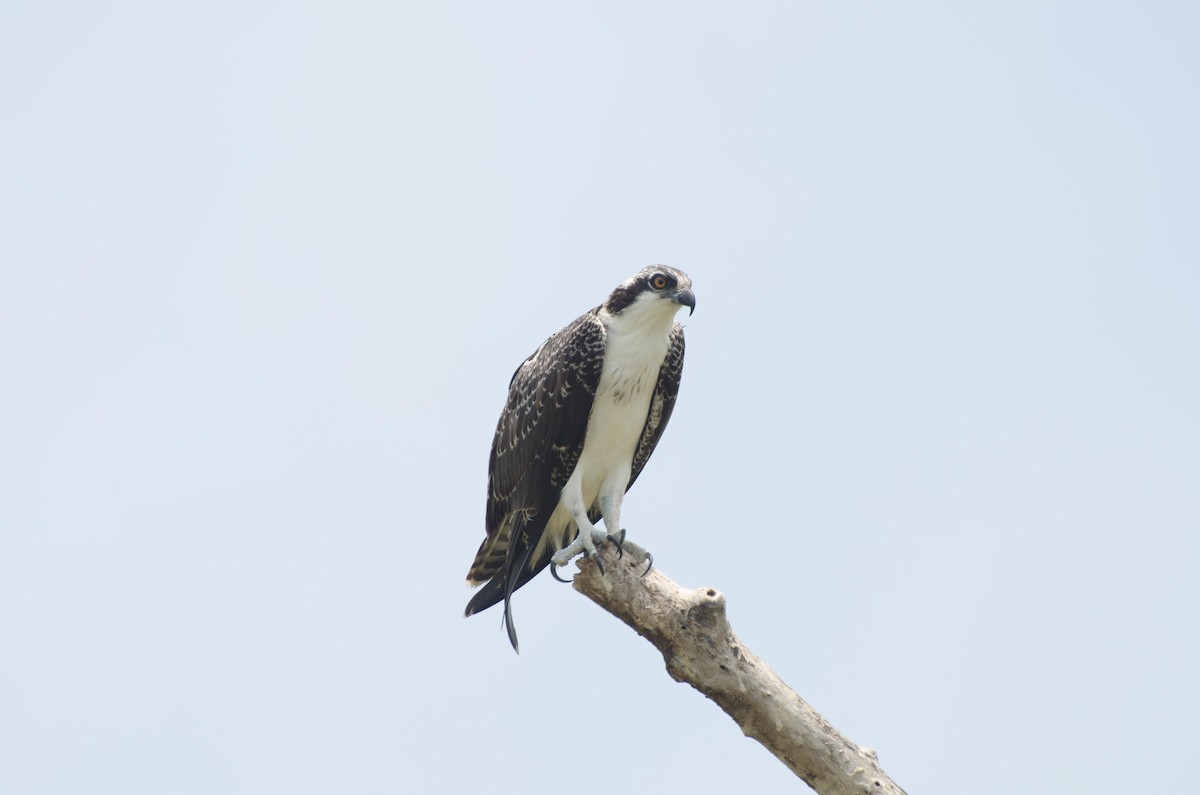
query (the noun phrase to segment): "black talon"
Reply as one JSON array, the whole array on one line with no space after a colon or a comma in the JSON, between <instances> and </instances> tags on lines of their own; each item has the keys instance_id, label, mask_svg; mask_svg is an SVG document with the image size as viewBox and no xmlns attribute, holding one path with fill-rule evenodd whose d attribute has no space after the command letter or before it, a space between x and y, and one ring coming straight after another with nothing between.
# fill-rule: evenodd
<instances>
[{"instance_id":1,"label":"black talon","mask_svg":"<svg viewBox=\"0 0 1200 795\"><path fill-rule=\"evenodd\" d=\"M596 555L587 555L592 558L596 565L601 575L604 576L605 572L598 553Z\"/></svg>"},{"instance_id":2,"label":"black talon","mask_svg":"<svg viewBox=\"0 0 1200 795\"><path fill-rule=\"evenodd\" d=\"M550 564L550 569L552 577L556 580L560 582L565 584L569 584L573 582L573 577L571 580L567 580L560 577L557 572L557 565L552 561Z\"/></svg>"},{"instance_id":3,"label":"black talon","mask_svg":"<svg viewBox=\"0 0 1200 795\"><path fill-rule=\"evenodd\" d=\"M626 535L625 529L621 529L618 535L608 534L607 539L615 545L618 553L618 559L623 558L623 545Z\"/></svg>"},{"instance_id":4,"label":"black talon","mask_svg":"<svg viewBox=\"0 0 1200 795\"><path fill-rule=\"evenodd\" d=\"M646 554L647 560L647 564L646 569L640 576L640 578L644 578L650 571L652 567L653 563L653 557L651 553L647 551Z\"/></svg>"}]
</instances>

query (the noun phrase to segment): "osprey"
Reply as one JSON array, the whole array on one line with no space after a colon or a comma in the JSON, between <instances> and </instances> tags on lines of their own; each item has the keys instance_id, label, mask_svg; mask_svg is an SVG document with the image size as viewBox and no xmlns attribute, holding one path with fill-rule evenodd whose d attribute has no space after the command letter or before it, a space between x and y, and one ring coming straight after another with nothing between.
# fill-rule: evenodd
<instances>
[{"instance_id":1,"label":"osprey","mask_svg":"<svg viewBox=\"0 0 1200 795\"><path fill-rule=\"evenodd\" d=\"M683 305L694 311L695 301L688 274L659 264L642 270L615 288L604 302L551 336L515 370L491 446L484 539L466 577L468 585L483 586L464 611L469 616L504 601L504 623L514 651L519 648L511 612L511 595L548 565L562 566L578 554L592 555L609 539L620 549L626 535L619 522L623 494L633 485L657 444L672 413L680 381L684 352L684 330L673 318ZM607 534L594 526L603 517Z\"/></svg>"}]
</instances>

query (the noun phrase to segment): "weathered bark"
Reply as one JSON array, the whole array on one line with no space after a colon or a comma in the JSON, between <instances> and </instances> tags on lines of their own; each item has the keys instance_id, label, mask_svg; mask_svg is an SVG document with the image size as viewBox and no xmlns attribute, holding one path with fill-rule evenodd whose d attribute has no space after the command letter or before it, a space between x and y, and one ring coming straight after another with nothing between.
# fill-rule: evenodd
<instances>
[{"instance_id":1,"label":"weathered bark","mask_svg":"<svg viewBox=\"0 0 1200 795\"><path fill-rule=\"evenodd\" d=\"M906 795L880 768L875 752L849 741L793 691L769 667L747 649L733 633L726 616L724 595L711 587L688 591L655 569L644 577L639 576L645 568L640 551L626 542L626 554L619 560L611 546L600 552L605 574L600 574L594 561L581 558L573 587L638 632L662 652L668 673L677 681L686 682L710 698L735 720L744 733L762 744L821 795Z\"/></svg>"}]
</instances>

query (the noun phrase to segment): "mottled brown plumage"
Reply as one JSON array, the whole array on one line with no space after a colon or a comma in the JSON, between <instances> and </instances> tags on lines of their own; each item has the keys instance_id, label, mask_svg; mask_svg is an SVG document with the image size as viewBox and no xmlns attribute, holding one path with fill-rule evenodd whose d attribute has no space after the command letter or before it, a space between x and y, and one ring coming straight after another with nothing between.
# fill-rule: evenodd
<instances>
[{"instance_id":1,"label":"mottled brown plumage","mask_svg":"<svg viewBox=\"0 0 1200 795\"><path fill-rule=\"evenodd\" d=\"M509 604L513 593L548 565L558 543L573 541L579 528L572 522L564 540L544 538L548 523L583 453L594 403L601 383L610 328L620 328L618 319L645 293L657 299L666 294L679 305L694 306L689 277L681 272L658 266L644 270L618 287L604 304L586 313L546 340L514 373L493 440L490 458L484 539L468 572L467 584L483 586L466 607L468 617L504 600L506 625L513 647L518 647ZM670 417L679 387L684 353L683 329L676 323L668 325L663 346L664 352L648 402L629 466L628 489L638 477L657 444ZM587 507L587 517L593 524L601 519L599 498ZM654 289L648 281L658 275L670 288Z\"/></svg>"}]
</instances>

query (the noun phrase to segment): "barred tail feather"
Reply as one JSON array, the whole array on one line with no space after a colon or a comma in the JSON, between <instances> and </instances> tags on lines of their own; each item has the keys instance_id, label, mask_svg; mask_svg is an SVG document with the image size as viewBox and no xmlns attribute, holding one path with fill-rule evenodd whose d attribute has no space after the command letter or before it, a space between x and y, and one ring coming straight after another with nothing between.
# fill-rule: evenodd
<instances>
[{"instance_id":1,"label":"barred tail feather","mask_svg":"<svg viewBox=\"0 0 1200 795\"><path fill-rule=\"evenodd\" d=\"M485 583L469 602L465 610L465 616L476 614L502 601L504 605L503 621L511 644L519 654L519 646L511 609L512 594L544 569L550 563L550 556L546 555L531 566L530 562L537 544L535 539L530 539L527 529L516 533L516 542L509 544L504 567Z\"/></svg>"}]
</instances>

